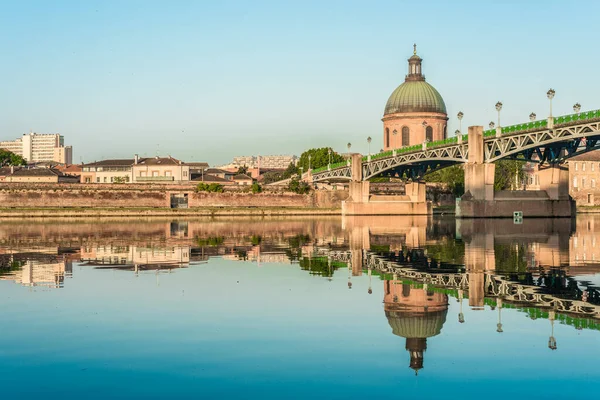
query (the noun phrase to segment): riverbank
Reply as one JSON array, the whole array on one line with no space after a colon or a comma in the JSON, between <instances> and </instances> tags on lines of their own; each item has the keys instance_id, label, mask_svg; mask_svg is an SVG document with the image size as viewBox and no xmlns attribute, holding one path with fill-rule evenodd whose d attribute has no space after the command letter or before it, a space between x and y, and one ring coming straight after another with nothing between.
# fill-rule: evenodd
<instances>
[{"instance_id":1,"label":"riverbank","mask_svg":"<svg viewBox=\"0 0 600 400\"><path fill-rule=\"evenodd\" d=\"M210 217L255 216L260 217L283 216L341 216L341 208L317 208L305 207L301 208L287 207L210 207L181 209L130 207L132 208L85 208L0 208L0 218L34 218L69 217Z\"/></svg>"}]
</instances>

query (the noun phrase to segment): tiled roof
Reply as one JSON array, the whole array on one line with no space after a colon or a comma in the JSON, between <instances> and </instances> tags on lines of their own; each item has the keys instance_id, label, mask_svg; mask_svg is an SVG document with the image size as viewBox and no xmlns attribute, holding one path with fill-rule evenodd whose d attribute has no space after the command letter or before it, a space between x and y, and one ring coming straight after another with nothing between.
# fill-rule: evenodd
<instances>
[{"instance_id":1,"label":"tiled roof","mask_svg":"<svg viewBox=\"0 0 600 400\"><path fill-rule=\"evenodd\" d=\"M203 177L198 177L193 179L193 181L205 182L218 183L230 183L231 181L222 178L214 175L207 174L205 173Z\"/></svg>"},{"instance_id":2,"label":"tiled roof","mask_svg":"<svg viewBox=\"0 0 600 400\"><path fill-rule=\"evenodd\" d=\"M170 157L163 157L145 158L141 159L138 161L138 165L178 165L182 164L182 162L169 156Z\"/></svg>"},{"instance_id":3,"label":"tiled roof","mask_svg":"<svg viewBox=\"0 0 600 400\"><path fill-rule=\"evenodd\" d=\"M134 161L134 159L110 159L108 160L103 160L91 163L85 164L83 165L86 167L110 166L129 166L133 165Z\"/></svg>"},{"instance_id":4,"label":"tiled roof","mask_svg":"<svg viewBox=\"0 0 600 400\"><path fill-rule=\"evenodd\" d=\"M31 169L25 168L18 168L20 169L15 169L14 173L10 174L13 176L62 176L63 174L59 171L49 168L35 168Z\"/></svg>"},{"instance_id":5,"label":"tiled roof","mask_svg":"<svg viewBox=\"0 0 600 400\"><path fill-rule=\"evenodd\" d=\"M249 176L244 174L238 174L233 177L233 180L251 180L253 179Z\"/></svg>"},{"instance_id":6,"label":"tiled roof","mask_svg":"<svg viewBox=\"0 0 600 400\"><path fill-rule=\"evenodd\" d=\"M205 173L212 174L233 174L230 172L225 170L214 168L210 168L206 170L205 169Z\"/></svg>"},{"instance_id":7,"label":"tiled roof","mask_svg":"<svg viewBox=\"0 0 600 400\"><path fill-rule=\"evenodd\" d=\"M597 151L593 151L581 154L568 159L568 161L600 161L600 150L595 150Z\"/></svg>"}]
</instances>

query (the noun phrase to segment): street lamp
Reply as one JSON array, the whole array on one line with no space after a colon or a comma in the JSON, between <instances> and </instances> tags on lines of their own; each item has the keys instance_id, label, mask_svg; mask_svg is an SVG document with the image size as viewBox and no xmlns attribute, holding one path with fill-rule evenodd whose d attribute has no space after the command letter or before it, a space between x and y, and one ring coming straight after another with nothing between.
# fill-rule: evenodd
<instances>
[{"instance_id":1,"label":"street lamp","mask_svg":"<svg viewBox=\"0 0 600 400\"><path fill-rule=\"evenodd\" d=\"M367 138L368 146L368 154L370 157L370 146L372 139L370 136Z\"/></svg>"},{"instance_id":2,"label":"street lamp","mask_svg":"<svg viewBox=\"0 0 600 400\"><path fill-rule=\"evenodd\" d=\"M552 117L552 99L554 98L555 94L555 90L553 89L549 89L547 93L547 96L550 101L550 115L548 116Z\"/></svg>"},{"instance_id":3,"label":"street lamp","mask_svg":"<svg viewBox=\"0 0 600 400\"><path fill-rule=\"evenodd\" d=\"M549 338L548 342L548 346L551 350L555 350L557 349L557 345L556 340L554 336L554 328L555 312L550 310L549 315L549 319L551 322L551 335Z\"/></svg>"},{"instance_id":4,"label":"street lamp","mask_svg":"<svg viewBox=\"0 0 600 400\"><path fill-rule=\"evenodd\" d=\"M422 125L424 128L425 137L425 141L427 141L427 128L428 124L425 120L424 122L423 120Z\"/></svg>"},{"instance_id":5,"label":"street lamp","mask_svg":"<svg viewBox=\"0 0 600 400\"><path fill-rule=\"evenodd\" d=\"M501 126L500 121L500 112L502 108L503 104L499 101L495 104L495 107L498 113L498 127L500 127Z\"/></svg>"},{"instance_id":6,"label":"street lamp","mask_svg":"<svg viewBox=\"0 0 600 400\"><path fill-rule=\"evenodd\" d=\"M457 117L459 121L459 129L462 133L462 120L464 115L462 111L459 111L457 115Z\"/></svg>"},{"instance_id":7,"label":"street lamp","mask_svg":"<svg viewBox=\"0 0 600 400\"><path fill-rule=\"evenodd\" d=\"M494 129L495 125L495 124L492 120L489 124L489 128L492 129Z\"/></svg>"},{"instance_id":8,"label":"street lamp","mask_svg":"<svg viewBox=\"0 0 600 400\"><path fill-rule=\"evenodd\" d=\"M573 111L576 113L579 113L581 109L581 107L580 103L576 103L573 107Z\"/></svg>"},{"instance_id":9,"label":"street lamp","mask_svg":"<svg viewBox=\"0 0 600 400\"><path fill-rule=\"evenodd\" d=\"M536 117L536 115L533 111L529 116L530 121L535 121Z\"/></svg>"},{"instance_id":10,"label":"street lamp","mask_svg":"<svg viewBox=\"0 0 600 400\"><path fill-rule=\"evenodd\" d=\"M497 331L498 333L502 333L503 332L501 320L502 298L498 298L497 302L498 310L498 316Z\"/></svg>"},{"instance_id":11,"label":"street lamp","mask_svg":"<svg viewBox=\"0 0 600 400\"><path fill-rule=\"evenodd\" d=\"M330 148L328 148L328 160L329 158L328 166L330 166L331 162L331 155L332 149Z\"/></svg>"},{"instance_id":12,"label":"street lamp","mask_svg":"<svg viewBox=\"0 0 600 400\"><path fill-rule=\"evenodd\" d=\"M350 152L351 144L349 141L347 145L348 151L349 152Z\"/></svg>"}]
</instances>

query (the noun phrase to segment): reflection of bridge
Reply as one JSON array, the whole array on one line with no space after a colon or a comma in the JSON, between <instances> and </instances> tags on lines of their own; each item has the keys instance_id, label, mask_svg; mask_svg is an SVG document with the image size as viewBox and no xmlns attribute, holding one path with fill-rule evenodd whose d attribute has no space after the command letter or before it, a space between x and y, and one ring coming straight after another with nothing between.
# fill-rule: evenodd
<instances>
[{"instance_id":1,"label":"reflection of bridge","mask_svg":"<svg viewBox=\"0 0 600 400\"><path fill-rule=\"evenodd\" d=\"M393 276L393 280L400 280L413 282L445 289L458 290L464 290L468 292L471 306L484 306L484 297L499 299L510 304L525 306L530 306L571 315L575 317L586 317L600 320L600 306L579 300L559 298L550 294L542 293L539 286L525 284L511 281L506 276L494 274L489 272L484 273L475 271L457 272L438 272L430 270L425 271L411 267L399 265L396 261L388 259L379 255L364 251L362 255L362 265L364 269L377 271L382 274L388 274ZM325 251L324 253L336 261L352 264L353 256L352 251Z\"/></svg>"},{"instance_id":2,"label":"reflection of bridge","mask_svg":"<svg viewBox=\"0 0 600 400\"><path fill-rule=\"evenodd\" d=\"M368 156L354 155L350 161L311 171L313 182L344 180L350 181L350 200L343 209L346 215L407 214L425 214L429 212L425 202L424 182L411 185L423 185L422 189L410 185L407 189L407 197L394 199L389 196L370 196L368 179L385 174L390 176L405 177L416 181L429 171L460 163L466 163L465 174L465 188L467 193L461 208L462 216L471 217L496 216L511 216L516 207L520 207L525 216L570 216L572 211L568 196L568 173L558 165L574 156L600 148L600 110L596 110L538 121L483 131L481 127L470 127L468 135L461 135L440 141L405 147ZM532 199L533 194L521 193L513 196L503 195L493 196L494 161L501 159L515 159L539 162L550 166L540 174L540 187L543 192Z\"/></svg>"}]
</instances>

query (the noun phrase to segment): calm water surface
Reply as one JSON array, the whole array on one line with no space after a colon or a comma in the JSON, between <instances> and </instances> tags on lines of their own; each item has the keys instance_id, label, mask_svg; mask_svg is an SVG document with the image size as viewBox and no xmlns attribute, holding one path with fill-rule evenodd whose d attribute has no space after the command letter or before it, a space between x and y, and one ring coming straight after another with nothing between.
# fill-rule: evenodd
<instances>
[{"instance_id":1,"label":"calm water surface","mask_svg":"<svg viewBox=\"0 0 600 400\"><path fill-rule=\"evenodd\" d=\"M329 398L455 398L577 398L594 396L599 379L600 335L600 217L580 216L575 220L526 220L521 226L509 221L461 221L415 217L327 219L149 220L2 221L0 225L0 393L1 399L52 398Z\"/></svg>"}]
</instances>

